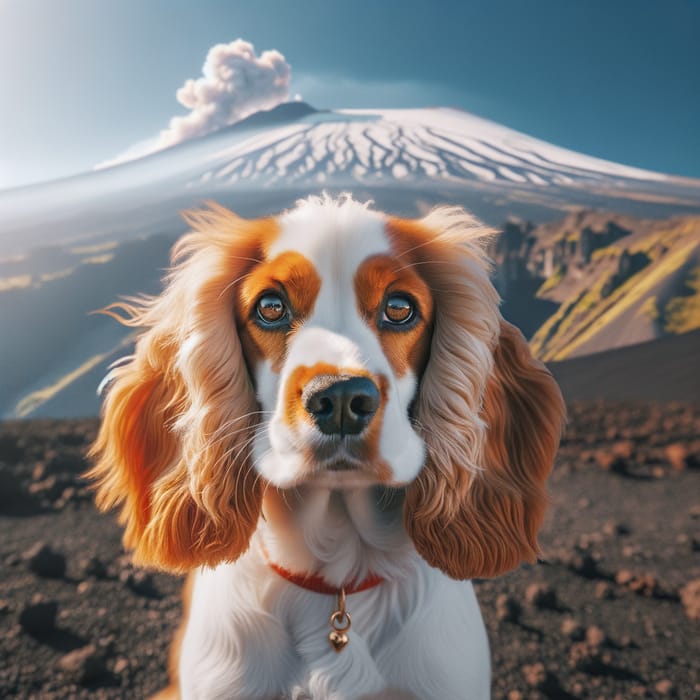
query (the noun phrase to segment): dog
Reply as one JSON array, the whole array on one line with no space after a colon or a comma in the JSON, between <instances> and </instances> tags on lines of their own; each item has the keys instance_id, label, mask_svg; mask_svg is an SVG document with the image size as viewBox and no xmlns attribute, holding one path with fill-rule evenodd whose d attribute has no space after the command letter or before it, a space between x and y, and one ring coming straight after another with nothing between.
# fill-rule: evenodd
<instances>
[{"instance_id":1,"label":"dog","mask_svg":"<svg viewBox=\"0 0 700 700\"><path fill-rule=\"evenodd\" d=\"M558 448L565 412L559 388L543 364L533 358L521 333L502 318L486 252L492 233L461 208L439 207L418 221L389 216L351 198L323 196L304 199L279 216L247 221L215 203L183 215L192 230L176 243L162 295L121 301L104 310L141 331L133 356L110 372L100 431L91 449L97 506L104 510L119 506L125 544L138 564L189 575L185 589L185 614L171 651L170 684L158 697L205 698L351 700L362 698L481 699L490 697L490 660L487 636L470 579L496 576L538 557L537 535L547 504L545 484Z\"/></svg>"}]
</instances>

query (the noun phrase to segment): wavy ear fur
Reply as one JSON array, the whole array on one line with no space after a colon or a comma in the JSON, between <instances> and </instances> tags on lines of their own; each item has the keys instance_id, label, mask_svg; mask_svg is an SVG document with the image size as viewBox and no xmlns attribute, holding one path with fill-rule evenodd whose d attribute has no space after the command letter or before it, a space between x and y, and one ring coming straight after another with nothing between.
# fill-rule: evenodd
<instances>
[{"instance_id":1,"label":"wavy ear fur","mask_svg":"<svg viewBox=\"0 0 700 700\"><path fill-rule=\"evenodd\" d=\"M406 490L404 524L419 553L434 566L456 579L497 576L515 567L522 561L535 561L538 552L537 535L547 504L545 481L553 464L566 412L560 390L548 370L532 356L521 332L500 317L497 294L488 278L488 263L478 239L485 233L463 211L438 210L411 227L414 249L422 255L421 272L427 279L435 299L435 318L430 359L423 375L415 407L416 422L427 444L427 462L416 480ZM422 244L415 243L417 229L422 226Z\"/></svg>"},{"instance_id":2,"label":"wavy ear fur","mask_svg":"<svg viewBox=\"0 0 700 700\"><path fill-rule=\"evenodd\" d=\"M104 310L130 326L145 327L130 361L114 370L104 404L101 428L90 454L96 463L86 476L96 481L96 505L105 510L119 505L125 545L134 551L134 561L177 572L236 558L246 550L260 513L262 488L253 471L250 456L250 440L257 422L257 404L235 325L233 309L237 281L255 261L259 246L274 224L268 220L246 221L215 205L210 210L186 216L196 230L182 238L174 248L172 268L162 296L116 304ZM116 309L127 313L126 320L117 314Z\"/></svg>"}]
</instances>

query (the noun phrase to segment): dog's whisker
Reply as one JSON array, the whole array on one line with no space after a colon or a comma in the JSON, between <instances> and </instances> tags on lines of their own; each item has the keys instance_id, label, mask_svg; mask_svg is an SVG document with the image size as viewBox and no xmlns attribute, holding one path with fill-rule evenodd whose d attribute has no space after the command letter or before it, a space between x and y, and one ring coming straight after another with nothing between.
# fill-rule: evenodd
<instances>
[{"instance_id":1,"label":"dog's whisker","mask_svg":"<svg viewBox=\"0 0 700 700\"><path fill-rule=\"evenodd\" d=\"M230 420L218 428L206 439L204 449L208 449L214 446L219 442L233 437L243 432L254 429L257 424L251 423L232 431L230 429L234 424L246 419L259 416L271 415L272 411L253 411Z\"/></svg>"},{"instance_id":2,"label":"dog's whisker","mask_svg":"<svg viewBox=\"0 0 700 700\"><path fill-rule=\"evenodd\" d=\"M256 429L253 434L242 447L231 462L231 464L235 464L237 459L243 451L247 450L252 443L259 437L260 432ZM247 459L248 466L244 475L242 484L242 488L245 489L248 475L252 467L253 462L251 459ZM238 492L238 487L241 476L241 469L237 473L233 491Z\"/></svg>"},{"instance_id":3,"label":"dog's whisker","mask_svg":"<svg viewBox=\"0 0 700 700\"><path fill-rule=\"evenodd\" d=\"M245 274L238 277L228 284L220 293L218 298L221 299L230 288L235 285L251 276L251 272Z\"/></svg>"},{"instance_id":4,"label":"dog's whisker","mask_svg":"<svg viewBox=\"0 0 700 700\"><path fill-rule=\"evenodd\" d=\"M395 274L404 270L409 269L423 265L454 264L453 261L445 260L418 260L420 261L415 261L400 267L393 270Z\"/></svg>"}]
</instances>

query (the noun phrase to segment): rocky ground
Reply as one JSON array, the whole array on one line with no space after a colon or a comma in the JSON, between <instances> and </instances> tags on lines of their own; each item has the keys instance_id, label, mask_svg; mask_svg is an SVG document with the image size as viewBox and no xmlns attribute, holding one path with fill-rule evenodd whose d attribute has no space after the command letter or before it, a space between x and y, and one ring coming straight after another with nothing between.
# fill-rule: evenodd
<instances>
[{"instance_id":1,"label":"rocky ground","mask_svg":"<svg viewBox=\"0 0 700 700\"><path fill-rule=\"evenodd\" d=\"M542 538L543 561L493 581L478 582L478 592L493 646L493 698L700 698L700 405L583 403L570 405L570 423L551 482L552 504ZM164 686L167 645L179 618L181 579L134 570L120 546L120 533L113 516L100 516L92 505L90 492L78 475L85 467L83 453L98 428L96 420L13 422L0 424L0 697L75 698L140 698Z\"/></svg>"}]
</instances>

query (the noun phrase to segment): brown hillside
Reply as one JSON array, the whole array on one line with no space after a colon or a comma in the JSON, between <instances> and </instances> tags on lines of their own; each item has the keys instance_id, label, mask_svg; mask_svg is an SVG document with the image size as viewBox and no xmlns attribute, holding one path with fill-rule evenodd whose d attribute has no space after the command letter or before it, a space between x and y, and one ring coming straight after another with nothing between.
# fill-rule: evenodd
<instances>
[{"instance_id":1,"label":"brown hillside","mask_svg":"<svg viewBox=\"0 0 700 700\"><path fill-rule=\"evenodd\" d=\"M700 401L700 330L681 335L673 335L641 344L548 364L568 400L615 400Z\"/></svg>"},{"instance_id":2,"label":"brown hillside","mask_svg":"<svg viewBox=\"0 0 700 700\"><path fill-rule=\"evenodd\" d=\"M667 220L646 220L597 212L578 212L559 221L535 227L527 223L510 222L495 244L493 254L497 264L496 281L505 299L504 311L531 336L531 345L536 354L544 360L557 361L647 341L700 328L700 217L679 217Z\"/></svg>"}]
</instances>

